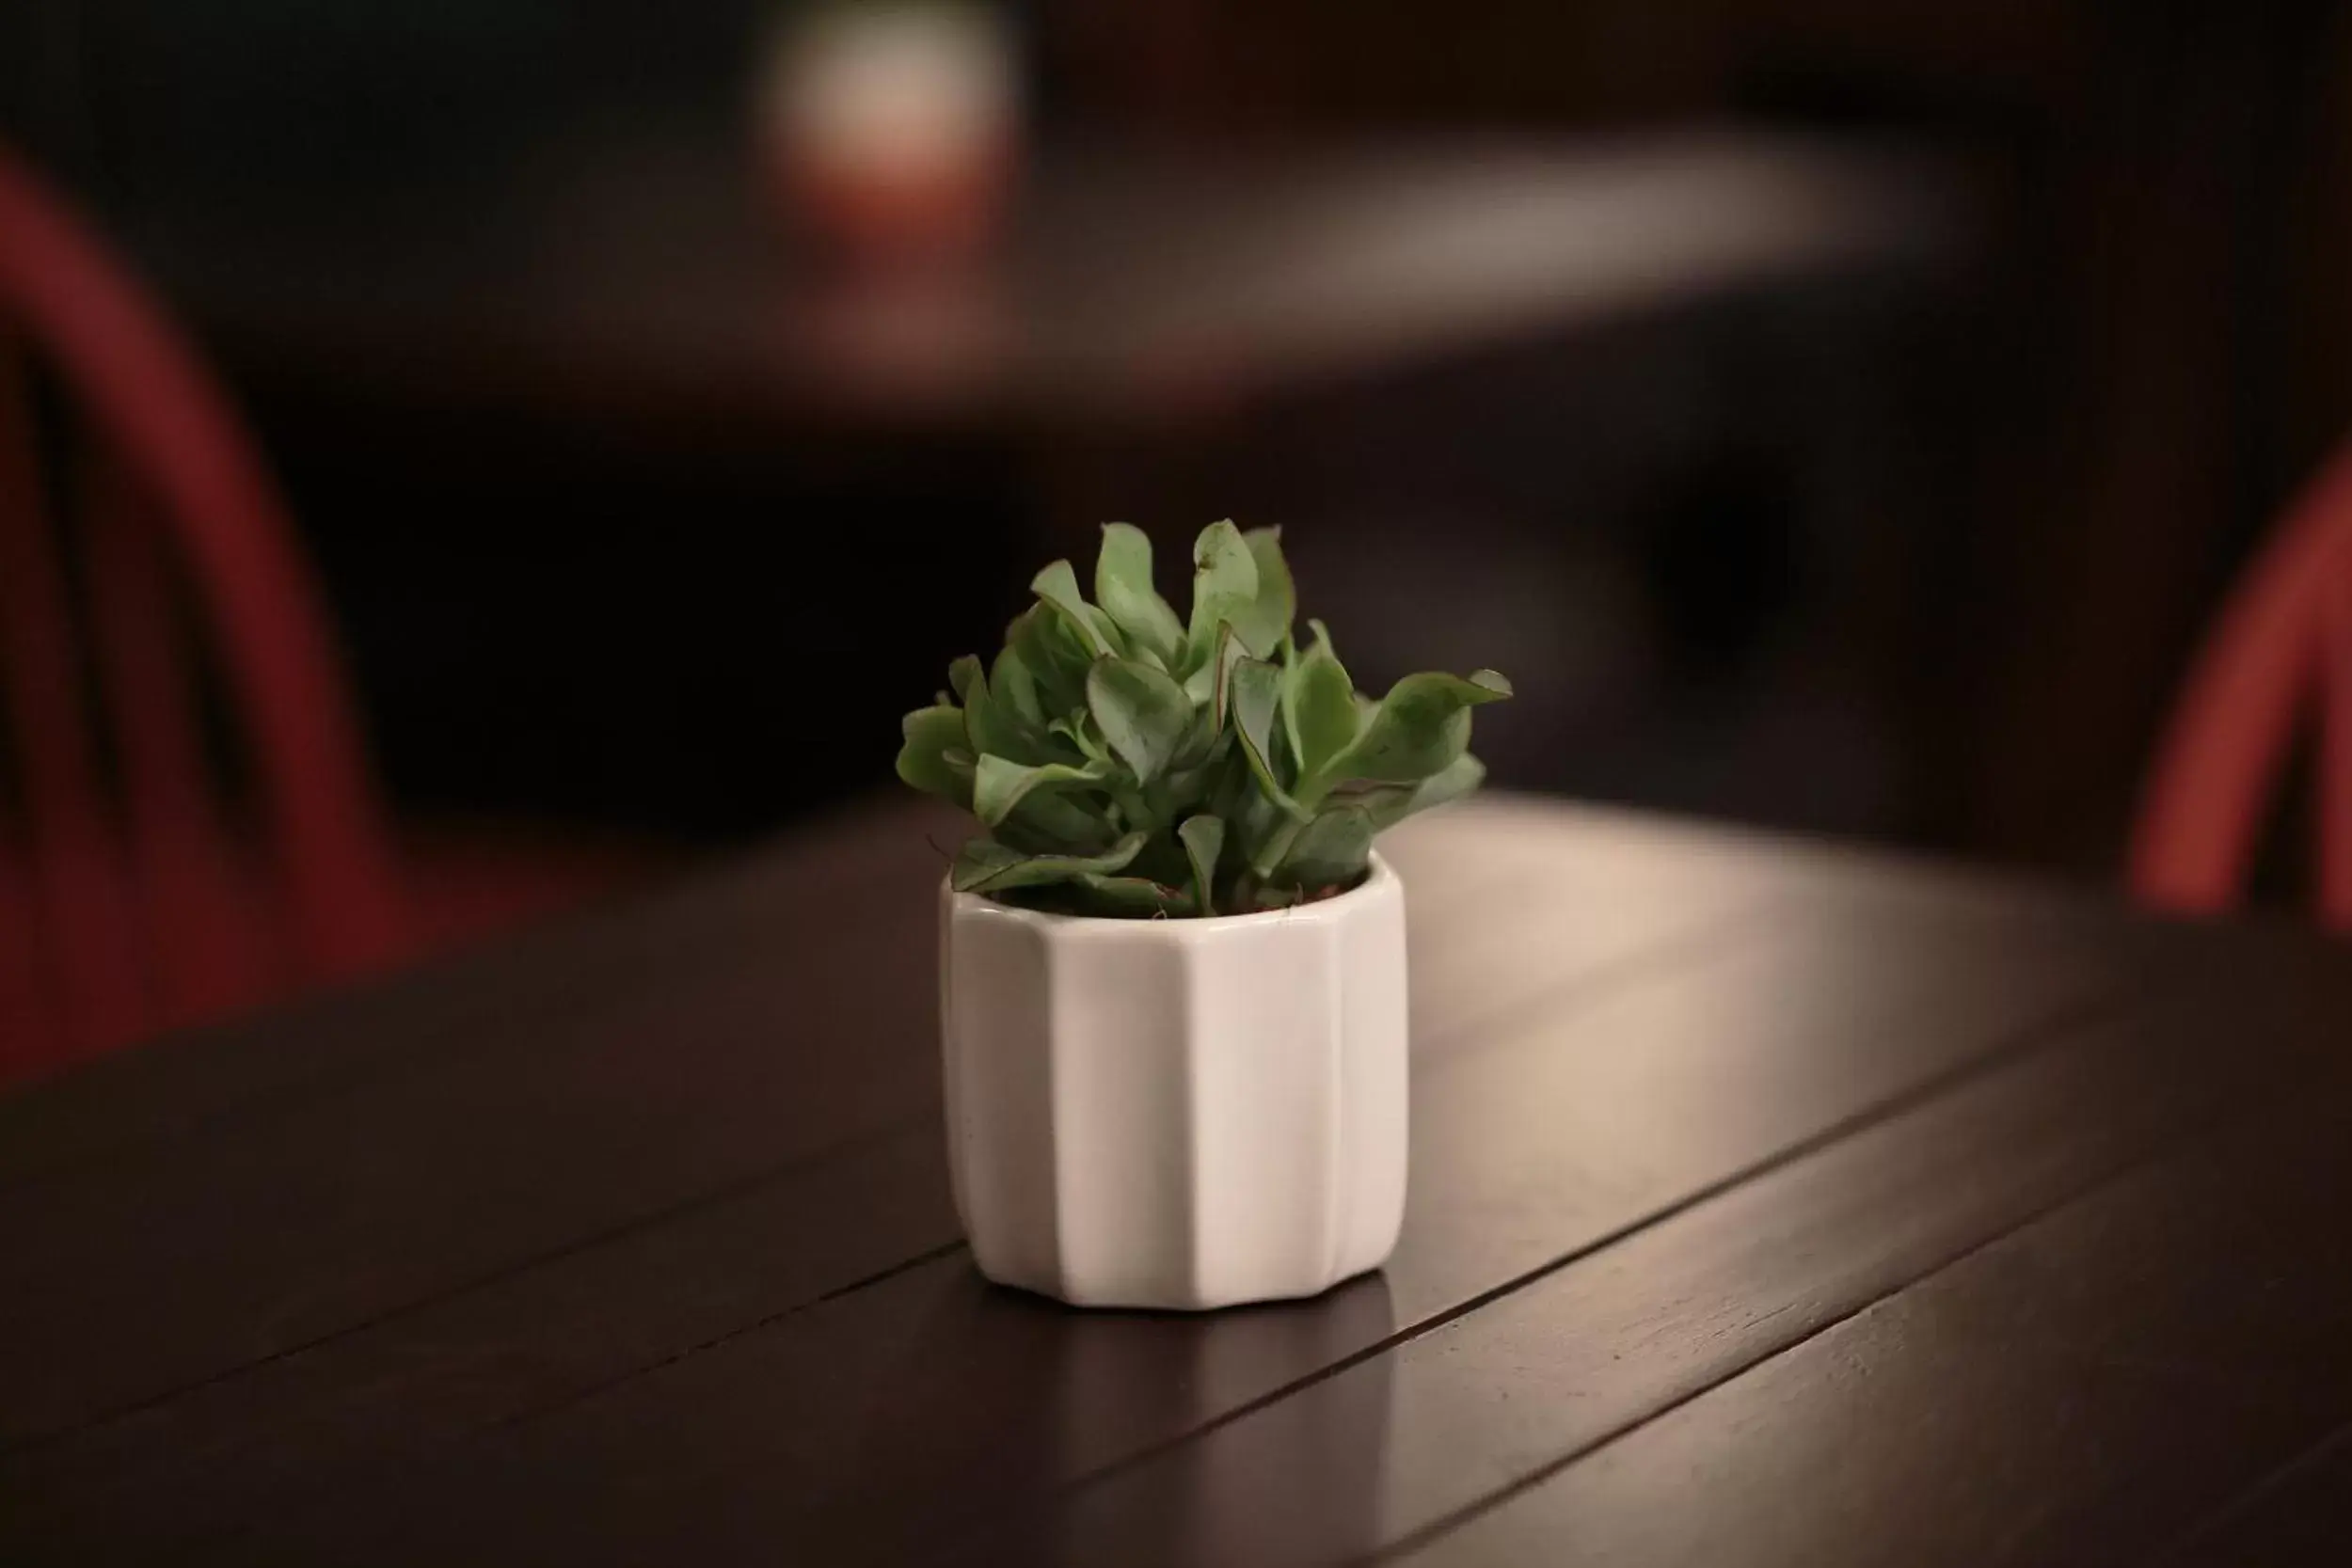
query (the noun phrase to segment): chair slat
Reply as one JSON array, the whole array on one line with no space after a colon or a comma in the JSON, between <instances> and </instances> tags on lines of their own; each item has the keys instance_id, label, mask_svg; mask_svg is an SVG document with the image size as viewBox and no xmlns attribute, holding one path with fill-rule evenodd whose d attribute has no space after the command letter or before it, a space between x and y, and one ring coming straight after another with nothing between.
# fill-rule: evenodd
<instances>
[{"instance_id":1,"label":"chair slat","mask_svg":"<svg viewBox=\"0 0 2352 1568\"><path fill-rule=\"evenodd\" d=\"M2242 895L2265 812L2274 796L2299 715L2311 700L2332 701L2321 691L2325 605L2352 558L2352 445L2346 446L2298 499L2230 599L2187 680L2154 767L2132 848L2131 883L2137 896L2156 907L2186 912L2213 912L2231 908Z\"/></svg>"},{"instance_id":2,"label":"chair slat","mask_svg":"<svg viewBox=\"0 0 2352 1568\"><path fill-rule=\"evenodd\" d=\"M60 995L57 1010L70 1053L87 1054L113 1048L143 1034L149 1018L146 989L134 948L128 901L105 816L83 711L67 589L56 550L40 475L27 375L13 354L0 343L0 676L22 776L34 889Z\"/></svg>"},{"instance_id":3,"label":"chair slat","mask_svg":"<svg viewBox=\"0 0 2352 1568\"><path fill-rule=\"evenodd\" d=\"M0 1084L38 1069L49 1060L59 1031L50 1015L50 1001L41 983L40 959L32 886L21 852L9 834L0 831Z\"/></svg>"},{"instance_id":4,"label":"chair slat","mask_svg":"<svg viewBox=\"0 0 2352 1568\"><path fill-rule=\"evenodd\" d=\"M158 523L119 466L86 448L77 466L77 497L86 560L92 630L107 691L134 871L143 907L146 945L158 985L161 1027L176 1025L252 1005L273 987L271 944L250 879L214 793L198 714L189 642L171 593Z\"/></svg>"},{"instance_id":5,"label":"chair slat","mask_svg":"<svg viewBox=\"0 0 2352 1568\"><path fill-rule=\"evenodd\" d=\"M2318 752L2319 912L2324 923L2335 929L2352 928L2352 547L2339 552L2321 610L2323 729Z\"/></svg>"}]
</instances>

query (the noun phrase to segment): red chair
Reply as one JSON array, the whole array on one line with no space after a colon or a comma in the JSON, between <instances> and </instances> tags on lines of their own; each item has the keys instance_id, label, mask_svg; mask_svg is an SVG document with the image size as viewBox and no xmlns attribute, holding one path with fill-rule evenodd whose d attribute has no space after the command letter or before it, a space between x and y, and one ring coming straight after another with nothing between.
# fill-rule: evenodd
<instances>
[{"instance_id":1,"label":"red chair","mask_svg":"<svg viewBox=\"0 0 2352 1568\"><path fill-rule=\"evenodd\" d=\"M2352 927L2352 444L2345 445L2301 496L2234 592L2195 666L2158 756L2131 849L2130 880L2136 895L2154 907L2186 913L2214 912L2233 907L2241 896L2261 826L2305 707L2318 719L2318 913L2331 928Z\"/></svg>"},{"instance_id":2,"label":"red chair","mask_svg":"<svg viewBox=\"0 0 2352 1568\"><path fill-rule=\"evenodd\" d=\"M0 149L0 1081L108 1050L147 1034L259 1003L291 989L358 974L417 950L445 924L407 897L328 628L285 509L240 424L161 309L33 172ZM509 854L479 873L426 866L410 885L449 891L472 927L569 900L612 874L576 862L536 878ZM242 792L223 788L204 695L220 697L246 765Z\"/></svg>"}]
</instances>

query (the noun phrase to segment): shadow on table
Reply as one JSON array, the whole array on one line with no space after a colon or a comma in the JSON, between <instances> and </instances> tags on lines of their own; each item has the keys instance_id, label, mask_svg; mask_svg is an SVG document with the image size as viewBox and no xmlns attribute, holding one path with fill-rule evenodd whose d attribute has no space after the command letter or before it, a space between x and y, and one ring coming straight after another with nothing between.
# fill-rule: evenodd
<instances>
[{"instance_id":1,"label":"shadow on table","mask_svg":"<svg viewBox=\"0 0 2352 1568\"><path fill-rule=\"evenodd\" d=\"M1078 1310L990 1284L967 1266L940 1281L928 1314L867 1406L838 1520L845 1535L870 1548L878 1533L905 1541L958 1542L980 1559L1085 1561L1121 1540L1151 1539L1154 1560L1223 1561L1220 1541L1246 1523L1262 1543L1268 1511L1282 1512L1304 1542L1376 1544L1390 1422L1389 1379L1380 1357L1347 1379L1351 1394L1284 1421L1285 1405L1256 1418L1244 1441L1162 1446L1387 1338L1396 1323L1387 1281L1375 1273L1311 1301L1196 1315Z\"/></svg>"}]
</instances>

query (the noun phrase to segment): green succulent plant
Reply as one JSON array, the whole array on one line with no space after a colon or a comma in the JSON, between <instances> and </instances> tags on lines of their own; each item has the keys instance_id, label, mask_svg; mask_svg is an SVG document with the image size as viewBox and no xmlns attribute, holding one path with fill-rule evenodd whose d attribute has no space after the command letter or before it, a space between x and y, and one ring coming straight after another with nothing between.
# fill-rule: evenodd
<instances>
[{"instance_id":1,"label":"green succulent plant","mask_svg":"<svg viewBox=\"0 0 2352 1568\"><path fill-rule=\"evenodd\" d=\"M1357 692L1319 620L1305 649L1294 639L1295 592L1275 528L1242 531L1228 520L1198 536L1190 617L1182 619L1154 588L1150 540L1128 524L1105 525L1089 604L1069 562L1057 560L1032 580L1036 602L1013 620L992 665L967 655L949 667L950 692L905 717L897 771L906 783L973 811L986 831L962 847L950 873L955 889L1066 912L1112 917L1210 916L1286 907L1353 887L1366 873L1374 834L1414 813L1474 790L1485 768L1468 751L1472 708L1512 694L1497 673L1407 674L1377 701Z\"/></svg>"}]
</instances>

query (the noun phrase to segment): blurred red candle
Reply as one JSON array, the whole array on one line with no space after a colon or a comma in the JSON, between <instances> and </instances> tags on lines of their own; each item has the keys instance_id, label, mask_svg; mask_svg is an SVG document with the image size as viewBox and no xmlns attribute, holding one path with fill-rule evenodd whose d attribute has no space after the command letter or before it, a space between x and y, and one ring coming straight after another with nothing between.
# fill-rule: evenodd
<instances>
[{"instance_id":1,"label":"blurred red candle","mask_svg":"<svg viewBox=\"0 0 2352 1568\"><path fill-rule=\"evenodd\" d=\"M870 0L816 7L788 17L778 33L763 91L760 124L769 160L793 213L821 238L863 261L918 260L967 254L990 235L1009 182L1019 140L1018 74L1010 28L993 10L938 0Z\"/></svg>"}]
</instances>

